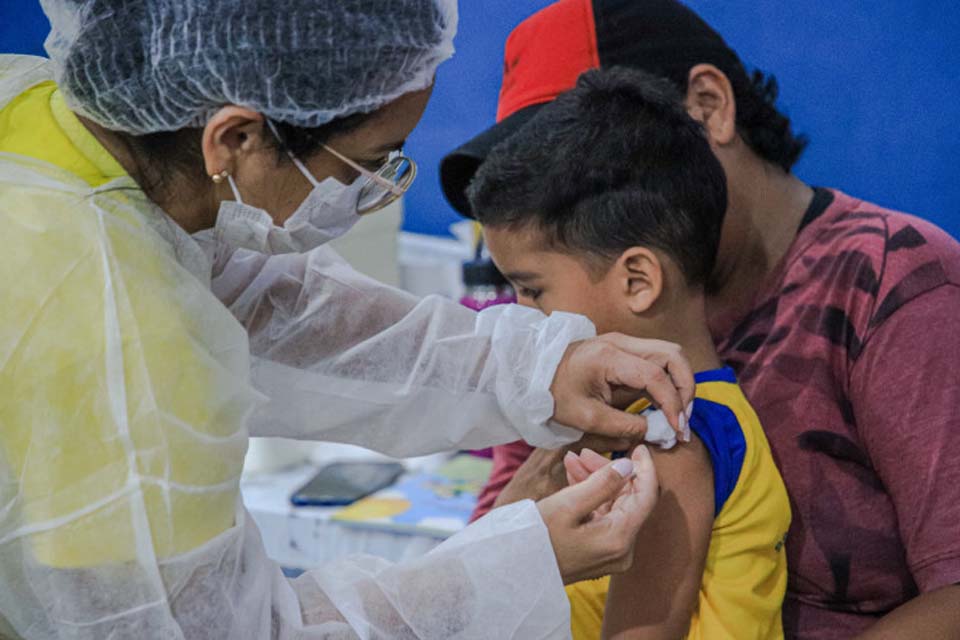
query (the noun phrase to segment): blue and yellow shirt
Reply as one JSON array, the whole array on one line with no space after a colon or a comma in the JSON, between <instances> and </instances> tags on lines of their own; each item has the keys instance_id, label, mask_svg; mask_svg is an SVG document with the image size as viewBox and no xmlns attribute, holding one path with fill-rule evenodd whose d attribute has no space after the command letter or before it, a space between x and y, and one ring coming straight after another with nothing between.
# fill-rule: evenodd
<instances>
[{"instance_id":1,"label":"blue and yellow shirt","mask_svg":"<svg viewBox=\"0 0 960 640\"><path fill-rule=\"evenodd\" d=\"M686 637L690 639L710 639L762 640L782 638L781 609L787 581L787 566L783 542L791 521L788 497L758 418L737 384L732 369L724 368L697 373L696 395L690 426L708 451L713 467L715 495L715 517L696 609ZM599 639L609 578L571 584L567 589L571 604L572 632L576 640Z\"/></svg>"}]
</instances>

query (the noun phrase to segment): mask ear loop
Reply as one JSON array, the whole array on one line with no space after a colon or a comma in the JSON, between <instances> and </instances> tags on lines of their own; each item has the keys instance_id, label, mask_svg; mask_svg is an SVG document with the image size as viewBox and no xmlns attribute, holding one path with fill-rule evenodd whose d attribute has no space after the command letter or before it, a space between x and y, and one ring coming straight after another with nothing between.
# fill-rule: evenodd
<instances>
[{"instance_id":1,"label":"mask ear loop","mask_svg":"<svg viewBox=\"0 0 960 640\"><path fill-rule=\"evenodd\" d=\"M299 159L292 154L292 152L287 151L287 154L292 161L304 176L314 187L318 187L320 183L319 182Z\"/></svg>"},{"instance_id":2,"label":"mask ear loop","mask_svg":"<svg viewBox=\"0 0 960 640\"><path fill-rule=\"evenodd\" d=\"M270 119L266 119L266 123L272 133L288 156L301 173L314 187L318 187L320 183L305 166L300 159L295 156L286 146L274 124Z\"/></svg>"},{"instance_id":3,"label":"mask ear loop","mask_svg":"<svg viewBox=\"0 0 960 640\"><path fill-rule=\"evenodd\" d=\"M233 194L235 201L240 204L244 204L238 189L234 180L232 176L228 174L226 177L229 185Z\"/></svg>"}]
</instances>

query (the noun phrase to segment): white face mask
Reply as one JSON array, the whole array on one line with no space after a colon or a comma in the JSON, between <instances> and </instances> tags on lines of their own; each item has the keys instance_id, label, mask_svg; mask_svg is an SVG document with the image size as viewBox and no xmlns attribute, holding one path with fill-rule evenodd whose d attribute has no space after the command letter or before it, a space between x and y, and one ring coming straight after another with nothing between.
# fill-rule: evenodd
<instances>
[{"instance_id":1,"label":"white face mask","mask_svg":"<svg viewBox=\"0 0 960 640\"><path fill-rule=\"evenodd\" d=\"M311 192L281 227L275 224L272 217L264 210L244 203L232 176L227 176L235 200L221 202L213 233L216 241L235 248L244 248L267 254L304 253L324 244L346 233L360 218L357 212L359 195L365 181L362 175L349 185L345 185L331 177L318 182L301 161L290 154L294 164L313 186Z\"/></svg>"}]
</instances>

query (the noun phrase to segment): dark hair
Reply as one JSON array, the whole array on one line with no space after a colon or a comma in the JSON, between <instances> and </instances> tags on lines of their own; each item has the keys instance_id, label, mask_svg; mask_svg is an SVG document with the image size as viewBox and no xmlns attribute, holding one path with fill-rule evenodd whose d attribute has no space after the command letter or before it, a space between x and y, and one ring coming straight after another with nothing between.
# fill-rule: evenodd
<instances>
[{"instance_id":1,"label":"dark hair","mask_svg":"<svg viewBox=\"0 0 960 640\"><path fill-rule=\"evenodd\" d=\"M758 70L748 71L738 55L724 40L721 35L686 4L677 0L645 0L641 2L626 0L596 1L604 9L598 12L597 29L602 33L600 59L605 67L622 65L640 69L671 80L683 94L687 95L690 70L700 63L709 63L718 68L730 81L736 104L736 123L738 133L757 155L789 172L808 144L805 136L793 134L790 121L776 106L778 86L775 78Z\"/></svg>"},{"instance_id":2,"label":"dark hair","mask_svg":"<svg viewBox=\"0 0 960 640\"><path fill-rule=\"evenodd\" d=\"M145 192L155 201L164 194L170 183L170 178L175 175L194 177L199 181L206 181L201 144L202 130L198 128L186 128L175 131L167 131L136 135L120 132L115 132L128 147L137 163L135 178ZM314 128L299 127L274 120L274 124L280 136L280 142L265 128L264 140L276 148L279 163L288 161L287 150L299 158L309 158L333 137L351 132L373 117L373 113L355 113Z\"/></svg>"},{"instance_id":3,"label":"dark hair","mask_svg":"<svg viewBox=\"0 0 960 640\"><path fill-rule=\"evenodd\" d=\"M669 81L635 69L615 67L583 73L575 88L542 107L530 121L490 152L467 191L472 208L481 223L491 226L522 227L535 224L551 245L568 248L588 258L602 257L607 265L629 247L645 246L662 250L675 260L690 284L705 285L714 265L727 199L725 172L711 150L700 125L686 114L680 95Z\"/></svg>"}]
</instances>

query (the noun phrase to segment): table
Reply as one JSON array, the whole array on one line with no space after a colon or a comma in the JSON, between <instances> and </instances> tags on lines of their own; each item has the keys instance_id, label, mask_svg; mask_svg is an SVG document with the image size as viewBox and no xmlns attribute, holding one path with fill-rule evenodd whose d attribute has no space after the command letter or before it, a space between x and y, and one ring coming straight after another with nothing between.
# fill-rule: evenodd
<instances>
[{"instance_id":1,"label":"table","mask_svg":"<svg viewBox=\"0 0 960 640\"><path fill-rule=\"evenodd\" d=\"M268 555L286 569L309 569L334 562L346 556L361 553L371 554L396 562L422 555L437 546L444 538L434 535L358 530L330 520L339 507L294 507L289 500L290 495L312 477L320 467L315 456L312 462L273 472L245 475L241 481L241 491L245 505L259 528ZM404 461L408 469L424 470L434 468L450 457L442 455ZM385 459L374 454L366 456L332 454L331 459L353 458Z\"/></svg>"}]
</instances>

